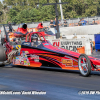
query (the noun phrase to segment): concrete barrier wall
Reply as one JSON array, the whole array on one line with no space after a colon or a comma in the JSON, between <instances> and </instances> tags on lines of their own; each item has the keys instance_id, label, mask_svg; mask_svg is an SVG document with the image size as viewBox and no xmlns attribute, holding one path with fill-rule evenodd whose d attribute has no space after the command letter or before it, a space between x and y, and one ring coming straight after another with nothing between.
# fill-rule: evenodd
<instances>
[{"instance_id":1,"label":"concrete barrier wall","mask_svg":"<svg viewBox=\"0 0 100 100\"><path fill-rule=\"evenodd\" d=\"M100 24L98 25L92 25L82 26L68 27L61 27L60 30L61 35L72 35L76 33L78 35L92 35L96 34L100 32ZM55 34L54 28L51 28L51 32L52 30Z\"/></svg>"}]
</instances>

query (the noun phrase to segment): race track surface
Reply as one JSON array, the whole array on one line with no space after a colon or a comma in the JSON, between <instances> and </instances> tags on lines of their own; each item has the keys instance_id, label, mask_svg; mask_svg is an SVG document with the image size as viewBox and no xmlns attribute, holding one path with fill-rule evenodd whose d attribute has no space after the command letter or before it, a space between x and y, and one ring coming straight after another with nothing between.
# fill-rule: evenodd
<instances>
[{"instance_id":1,"label":"race track surface","mask_svg":"<svg viewBox=\"0 0 100 100\"><path fill-rule=\"evenodd\" d=\"M79 72L73 71L63 71L47 69L31 68L27 68L15 66L11 67L11 65L3 67L0 67L0 70L0 100L100 100L100 72L92 72L90 76L89 77L85 77L81 76ZM22 95L22 91L43 91L47 93L43 95L29 94L25 95L25 94ZM3 95L1 92L3 92L3 91L7 92L12 91L20 92L21 94L13 95L15 94L8 94ZM98 55L100 53L99 51ZM99 59L99 56L98 57Z\"/></svg>"}]
</instances>

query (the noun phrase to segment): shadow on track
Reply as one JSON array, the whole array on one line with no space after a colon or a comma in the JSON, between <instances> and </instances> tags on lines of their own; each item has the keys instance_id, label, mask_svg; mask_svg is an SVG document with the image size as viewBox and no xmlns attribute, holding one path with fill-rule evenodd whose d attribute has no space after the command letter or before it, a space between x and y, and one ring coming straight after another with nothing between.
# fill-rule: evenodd
<instances>
[{"instance_id":1,"label":"shadow on track","mask_svg":"<svg viewBox=\"0 0 100 100\"><path fill-rule=\"evenodd\" d=\"M56 68L50 68L50 67L49 68L45 68L45 67L44 68L37 68L37 67L26 67L26 66L17 66L17 65L12 65L11 63L10 65L6 65L6 66L1 66L5 68L22 68L22 69L31 69L31 70L43 70L43 71L62 72L62 73L70 73L70 74L75 74L79 76L82 76L83 77L78 70L64 70L64 69L56 69ZM88 77L90 77L94 75L96 76L100 76L100 72L99 71L92 71L91 74ZM79 75L78 74L79 74Z\"/></svg>"}]
</instances>

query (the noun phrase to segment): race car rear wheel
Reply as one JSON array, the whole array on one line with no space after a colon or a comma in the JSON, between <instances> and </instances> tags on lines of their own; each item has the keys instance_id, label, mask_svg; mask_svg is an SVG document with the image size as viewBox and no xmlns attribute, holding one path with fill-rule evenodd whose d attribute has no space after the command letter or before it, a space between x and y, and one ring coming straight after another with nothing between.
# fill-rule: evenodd
<instances>
[{"instance_id":1,"label":"race car rear wheel","mask_svg":"<svg viewBox=\"0 0 100 100\"><path fill-rule=\"evenodd\" d=\"M91 71L91 64L89 59L87 55L85 54L81 54L79 57L78 61L78 65L80 73L84 76L85 76L85 77L90 75Z\"/></svg>"},{"instance_id":2,"label":"race car rear wheel","mask_svg":"<svg viewBox=\"0 0 100 100\"><path fill-rule=\"evenodd\" d=\"M1 44L0 45L0 62L2 62L6 61L6 57L5 50ZM4 64L5 63L0 63L0 66L3 66Z\"/></svg>"}]
</instances>

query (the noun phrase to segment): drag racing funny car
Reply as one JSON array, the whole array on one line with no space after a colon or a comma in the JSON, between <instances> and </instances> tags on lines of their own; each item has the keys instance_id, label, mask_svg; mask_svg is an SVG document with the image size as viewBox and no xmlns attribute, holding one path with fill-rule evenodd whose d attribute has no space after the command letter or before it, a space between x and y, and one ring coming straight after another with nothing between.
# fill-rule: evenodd
<instances>
[{"instance_id":1,"label":"drag racing funny car","mask_svg":"<svg viewBox=\"0 0 100 100\"><path fill-rule=\"evenodd\" d=\"M54 46L48 41L45 38L41 33L42 32L31 32L26 35L27 36L21 35L17 35L15 40L13 42L9 40L9 33L8 35L6 31L6 38L2 39L2 45L0 45L0 64L8 64L12 63L13 65L24 66L30 67L49 68L61 69L68 70L79 70L82 75L85 76L89 76L92 70L93 71L100 71L100 59L89 56L68 50L58 47Z\"/></svg>"}]
</instances>

